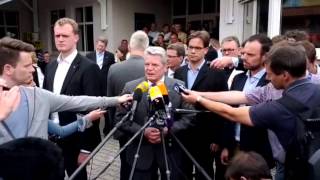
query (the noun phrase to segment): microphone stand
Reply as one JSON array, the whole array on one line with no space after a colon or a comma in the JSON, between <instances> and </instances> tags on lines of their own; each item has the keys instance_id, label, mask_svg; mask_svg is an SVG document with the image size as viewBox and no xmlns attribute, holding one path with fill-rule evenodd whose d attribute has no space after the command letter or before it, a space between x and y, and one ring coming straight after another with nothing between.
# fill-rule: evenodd
<instances>
[{"instance_id":1,"label":"microphone stand","mask_svg":"<svg viewBox=\"0 0 320 180\"><path fill-rule=\"evenodd\" d=\"M128 119L129 115L130 117L132 113L132 111L128 111L128 113L117 123L116 123L115 127L111 130L103 140L90 154L86 159L76 170L69 178L69 180L73 180L79 173L88 163L100 150L105 144L112 136L117 129L122 125L124 121Z\"/></svg>"},{"instance_id":2,"label":"microphone stand","mask_svg":"<svg viewBox=\"0 0 320 180\"><path fill-rule=\"evenodd\" d=\"M138 146L136 152L135 157L134 155L134 160L130 173L129 180L132 180L134 174L134 170L136 166L137 161L139 157L139 154L143 138L144 134L145 133L141 133L141 135ZM154 113L153 117L152 115L149 120L150 120L150 124L153 120L154 122L155 115Z\"/></svg>"},{"instance_id":3,"label":"microphone stand","mask_svg":"<svg viewBox=\"0 0 320 180\"><path fill-rule=\"evenodd\" d=\"M98 173L92 180L95 180L108 169L111 165L122 152L123 151L124 151L131 142L146 128L153 120L154 119L150 118L134 135L129 139L125 145L121 148L113 159Z\"/></svg>"},{"instance_id":4,"label":"microphone stand","mask_svg":"<svg viewBox=\"0 0 320 180\"><path fill-rule=\"evenodd\" d=\"M185 147L181 142L174 134L175 133L173 133L169 131L170 134L175 140L180 147L186 154L193 163L197 168L203 175L207 180L212 180L212 179L201 166L195 159L191 154Z\"/></svg>"},{"instance_id":5,"label":"microphone stand","mask_svg":"<svg viewBox=\"0 0 320 180\"><path fill-rule=\"evenodd\" d=\"M163 132L163 128L162 127L160 131L162 144L163 149L164 157L166 169L167 180L170 180L170 174L171 174L168 163L167 154L165 144L165 140Z\"/></svg>"},{"instance_id":6,"label":"microphone stand","mask_svg":"<svg viewBox=\"0 0 320 180\"><path fill-rule=\"evenodd\" d=\"M143 138L144 134L145 133L141 133L141 134L138 146L136 152L135 157L134 155L134 160L130 173L129 180L132 180L134 174L134 170L136 166L137 161L139 157L139 154Z\"/></svg>"},{"instance_id":7,"label":"microphone stand","mask_svg":"<svg viewBox=\"0 0 320 180\"><path fill-rule=\"evenodd\" d=\"M164 156L165 163L166 169L167 180L170 180L170 171L168 163L167 152L166 154L165 140L163 132L163 127L161 127L159 128L160 132L162 145ZM134 170L136 166L137 161L139 157L139 154L143 137L143 134L141 134L141 137L137 149L134 159L135 157L131 170L129 180L132 180L134 174ZM161 118L158 112L154 112L156 113L149 119L151 120L150 123L155 120L155 122L157 122L156 118Z\"/></svg>"}]
</instances>

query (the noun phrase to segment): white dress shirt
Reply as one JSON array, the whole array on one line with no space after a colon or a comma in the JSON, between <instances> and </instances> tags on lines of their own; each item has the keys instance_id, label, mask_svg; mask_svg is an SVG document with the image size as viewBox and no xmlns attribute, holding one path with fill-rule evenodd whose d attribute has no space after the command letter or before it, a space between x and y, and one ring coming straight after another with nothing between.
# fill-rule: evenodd
<instances>
[{"instance_id":1,"label":"white dress shirt","mask_svg":"<svg viewBox=\"0 0 320 180\"><path fill-rule=\"evenodd\" d=\"M168 67L168 71L167 76L171 78L174 78L174 75L175 71L174 71L169 68Z\"/></svg>"},{"instance_id":2,"label":"white dress shirt","mask_svg":"<svg viewBox=\"0 0 320 180\"><path fill-rule=\"evenodd\" d=\"M40 68L36 65L35 66L35 70L36 68L38 79L40 89L41 88L43 88L44 75L43 74Z\"/></svg>"},{"instance_id":3,"label":"white dress shirt","mask_svg":"<svg viewBox=\"0 0 320 180\"><path fill-rule=\"evenodd\" d=\"M104 56L104 52L98 53L97 51L96 53L96 62L100 69L102 69Z\"/></svg>"},{"instance_id":4,"label":"white dress shirt","mask_svg":"<svg viewBox=\"0 0 320 180\"><path fill-rule=\"evenodd\" d=\"M56 94L60 94L65 79L70 67L73 61L77 55L78 53L79 52L75 49L71 54L63 59L61 54L59 55L57 59L58 65L55 73L53 85L53 93ZM53 122L59 124L59 117L57 111L56 113L52 113L52 116Z\"/></svg>"}]
</instances>

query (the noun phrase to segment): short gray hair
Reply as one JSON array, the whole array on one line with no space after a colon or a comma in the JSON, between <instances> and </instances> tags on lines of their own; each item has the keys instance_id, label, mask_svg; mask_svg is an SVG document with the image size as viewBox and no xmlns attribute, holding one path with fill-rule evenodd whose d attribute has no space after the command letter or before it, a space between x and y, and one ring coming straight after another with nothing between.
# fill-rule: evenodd
<instances>
[{"instance_id":1,"label":"short gray hair","mask_svg":"<svg viewBox=\"0 0 320 180\"><path fill-rule=\"evenodd\" d=\"M151 46L147 48L144 53L146 55L159 56L161 59L161 63L165 65L166 63L167 65L167 57L166 52L162 47L156 46Z\"/></svg>"},{"instance_id":2,"label":"short gray hair","mask_svg":"<svg viewBox=\"0 0 320 180\"><path fill-rule=\"evenodd\" d=\"M131 37L130 40L129 45L130 49L137 50L145 51L145 50L149 45L149 39L147 35L144 31L139 30L139 31L134 32Z\"/></svg>"},{"instance_id":3,"label":"short gray hair","mask_svg":"<svg viewBox=\"0 0 320 180\"><path fill-rule=\"evenodd\" d=\"M240 43L238 38L235 36L227 36L229 37L225 37L221 42L221 45L226 42L230 42L233 41L238 45L236 46L240 47Z\"/></svg>"},{"instance_id":4,"label":"short gray hair","mask_svg":"<svg viewBox=\"0 0 320 180\"><path fill-rule=\"evenodd\" d=\"M96 42L100 42L99 41L105 44L106 47L108 44L108 39L107 38L103 36L99 36L97 40L96 41Z\"/></svg>"}]
</instances>

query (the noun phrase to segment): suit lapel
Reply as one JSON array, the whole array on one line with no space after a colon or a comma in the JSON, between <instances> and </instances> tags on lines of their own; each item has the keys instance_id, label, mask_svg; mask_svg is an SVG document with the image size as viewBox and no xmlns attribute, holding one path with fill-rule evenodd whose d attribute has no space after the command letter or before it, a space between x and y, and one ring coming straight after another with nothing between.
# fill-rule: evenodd
<instances>
[{"instance_id":1,"label":"suit lapel","mask_svg":"<svg viewBox=\"0 0 320 180\"><path fill-rule=\"evenodd\" d=\"M188 67L186 64L182 69L182 81L185 82L185 86L188 87L188 77L187 79L188 73Z\"/></svg>"},{"instance_id":2,"label":"suit lapel","mask_svg":"<svg viewBox=\"0 0 320 180\"><path fill-rule=\"evenodd\" d=\"M235 83L234 88L232 89L237 90L243 90L244 87L247 79L248 78L246 74L247 73L242 73ZM261 78L257 84L256 87L263 86L267 84L268 82L265 77L266 77L266 72Z\"/></svg>"},{"instance_id":3,"label":"suit lapel","mask_svg":"<svg viewBox=\"0 0 320 180\"><path fill-rule=\"evenodd\" d=\"M108 55L107 51L104 52L103 62L103 66L101 67L103 67L107 66L109 62L108 63L109 57L108 59L109 53Z\"/></svg>"},{"instance_id":4,"label":"suit lapel","mask_svg":"<svg viewBox=\"0 0 320 180\"><path fill-rule=\"evenodd\" d=\"M237 81L236 83L235 81L236 84L234 89L237 90L243 90L248 77L247 77L246 73L242 73L240 76L240 77Z\"/></svg>"},{"instance_id":5,"label":"suit lapel","mask_svg":"<svg viewBox=\"0 0 320 180\"><path fill-rule=\"evenodd\" d=\"M55 61L53 61L51 66L52 67L48 68L47 73L47 86L49 87L45 87L48 89L46 90L53 91L53 86L55 73L57 69L58 65L58 63L56 59Z\"/></svg>"},{"instance_id":6,"label":"suit lapel","mask_svg":"<svg viewBox=\"0 0 320 180\"><path fill-rule=\"evenodd\" d=\"M97 64L97 60L96 53L98 52L94 51L93 56L94 58L93 59L96 64Z\"/></svg>"},{"instance_id":7,"label":"suit lapel","mask_svg":"<svg viewBox=\"0 0 320 180\"><path fill-rule=\"evenodd\" d=\"M259 81L257 85L258 86L263 86L267 84L269 82L266 78L266 73L264 73L264 74Z\"/></svg>"},{"instance_id":8,"label":"suit lapel","mask_svg":"<svg viewBox=\"0 0 320 180\"><path fill-rule=\"evenodd\" d=\"M207 76L208 68L205 64L201 67L201 68L197 76L193 85L191 89L195 89L197 86L201 81L202 80Z\"/></svg>"},{"instance_id":9,"label":"suit lapel","mask_svg":"<svg viewBox=\"0 0 320 180\"><path fill-rule=\"evenodd\" d=\"M78 69L79 68L80 58L79 53L74 60L69 68L69 69L65 78L63 84L61 91L61 94L64 94L66 89L74 74Z\"/></svg>"},{"instance_id":10,"label":"suit lapel","mask_svg":"<svg viewBox=\"0 0 320 180\"><path fill-rule=\"evenodd\" d=\"M174 84L172 80L173 79L171 79L167 77L165 77L165 82L164 82L166 86L168 93L169 98L169 102L173 103L172 104L172 106L174 102L179 102L174 98L180 97L175 95L177 93L173 90L174 88Z\"/></svg>"}]
</instances>

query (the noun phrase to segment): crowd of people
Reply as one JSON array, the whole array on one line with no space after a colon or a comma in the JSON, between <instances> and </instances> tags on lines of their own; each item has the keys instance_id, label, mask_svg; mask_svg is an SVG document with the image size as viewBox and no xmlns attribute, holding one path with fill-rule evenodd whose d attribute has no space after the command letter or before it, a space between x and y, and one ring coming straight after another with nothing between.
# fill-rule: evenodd
<instances>
[{"instance_id":1,"label":"crowd of people","mask_svg":"<svg viewBox=\"0 0 320 180\"><path fill-rule=\"evenodd\" d=\"M254 34L241 43L236 36L223 37L220 42L211 38L207 31L192 31L184 33L180 24L169 25L165 24L159 32L155 23L133 33L128 41L123 39L115 54L108 51L108 39L100 36L96 41L95 51L83 56L76 49L79 38L78 25L72 18L61 18L54 25L54 37L56 47L60 54L56 59L50 60L50 55L47 51L37 58L34 47L17 39L5 38L0 39L0 152L0 159L10 161L10 165L0 165L0 178L7 179L63 179L66 172L69 177L97 146L101 141L99 126L100 117L105 121L104 135L108 134L112 128L128 114L132 116L129 120L120 125L113 136L125 150L121 154L120 180L153 180L211 179L220 180L253 180L272 179L271 169L275 168L275 180L306 179L308 174L303 168L298 172L292 173L286 153L291 146L296 132L297 115L278 101L284 95L292 97L310 109L319 107L320 97L318 86L320 78L320 71L317 61L315 46L310 42L305 32L296 30L271 38L261 34ZM53 153L58 160L46 165L39 153L36 158L41 160L27 163L29 168L20 168L24 173L17 174L13 167L18 163L15 157L11 162L8 157L14 157L7 149L27 147L31 149L30 144L38 144L42 141L48 146L56 148L50 151L46 148L33 146L32 153L44 150L43 156L50 161ZM76 179L88 179L85 167L77 174ZM142 134L127 145L126 143L137 133ZM39 167L42 173L33 172ZM50 145L47 139L56 143ZM146 90L141 88L141 84L145 85ZM22 158L20 151L15 152Z\"/></svg>"}]
</instances>

